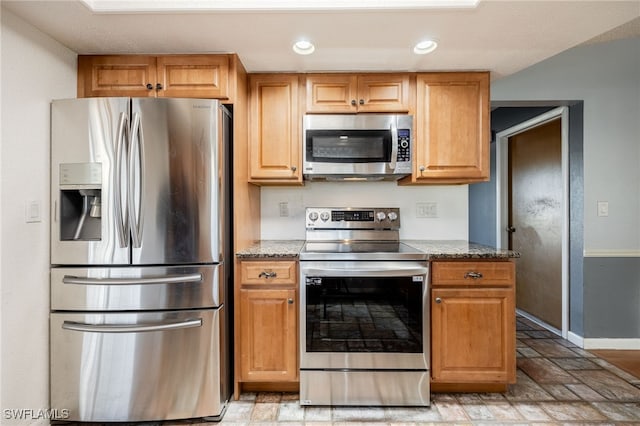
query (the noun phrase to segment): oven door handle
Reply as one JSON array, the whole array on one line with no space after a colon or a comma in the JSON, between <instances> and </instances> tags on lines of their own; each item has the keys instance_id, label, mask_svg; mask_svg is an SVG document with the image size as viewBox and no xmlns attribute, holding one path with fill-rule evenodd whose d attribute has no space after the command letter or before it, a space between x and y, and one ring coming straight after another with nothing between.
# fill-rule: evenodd
<instances>
[{"instance_id":1,"label":"oven door handle","mask_svg":"<svg viewBox=\"0 0 640 426\"><path fill-rule=\"evenodd\" d=\"M404 277L420 275L425 275L428 271L428 267L412 266L411 267L377 268L356 269L330 268L321 267L321 268L308 267L301 270L306 276L319 277Z\"/></svg>"}]
</instances>

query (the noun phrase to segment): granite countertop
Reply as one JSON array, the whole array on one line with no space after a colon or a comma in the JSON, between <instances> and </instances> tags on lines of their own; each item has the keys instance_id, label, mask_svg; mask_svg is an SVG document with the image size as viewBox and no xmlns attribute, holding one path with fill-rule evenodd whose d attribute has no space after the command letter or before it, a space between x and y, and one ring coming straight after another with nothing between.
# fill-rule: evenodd
<instances>
[{"instance_id":1,"label":"granite countertop","mask_svg":"<svg viewBox=\"0 0 640 426\"><path fill-rule=\"evenodd\" d=\"M426 253L429 260L444 259L496 259L519 258L521 253L513 251L470 242L463 240L402 240L402 242L410 246Z\"/></svg>"},{"instance_id":2,"label":"granite countertop","mask_svg":"<svg viewBox=\"0 0 640 426\"><path fill-rule=\"evenodd\" d=\"M499 249L489 246L473 243L463 240L402 240L402 242L414 248L426 253L429 260L444 259L499 259L516 258L520 257L520 253L508 250ZM250 247L240 250L236 254L237 258L251 259L270 258L297 258L305 242L304 240L262 240L256 242Z\"/></svg>"},{"instance_id":3,"label":"granite countertop","mask_svg":"<svg viewBox=\"0 0 640 426\"><path fill-rule=\"evenodd\" d=\"M285 258L298 257L301 250L305 242L304 240L259 240L249 247L239 251L235 254L237 258L256 258Z\"/></svg>"}]
</instances>

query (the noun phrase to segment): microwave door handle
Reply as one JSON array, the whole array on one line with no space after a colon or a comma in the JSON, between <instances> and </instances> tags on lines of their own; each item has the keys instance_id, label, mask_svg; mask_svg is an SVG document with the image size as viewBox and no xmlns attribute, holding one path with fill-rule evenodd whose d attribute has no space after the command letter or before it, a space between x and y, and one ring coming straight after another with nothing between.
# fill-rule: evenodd
<instances>
[{"instance_id":1,"label":"microwave door handle","mask_svg":"<svg viewBox=\"0 0 640 426\"><path fill-rule=\"evenodd\" d=\"M398 150L398 133L397 126L394 119L390 126L392 142L391 158L389 163L389 167L392 171L396 169L396 162Z\"/></svg>"}]
</instances>

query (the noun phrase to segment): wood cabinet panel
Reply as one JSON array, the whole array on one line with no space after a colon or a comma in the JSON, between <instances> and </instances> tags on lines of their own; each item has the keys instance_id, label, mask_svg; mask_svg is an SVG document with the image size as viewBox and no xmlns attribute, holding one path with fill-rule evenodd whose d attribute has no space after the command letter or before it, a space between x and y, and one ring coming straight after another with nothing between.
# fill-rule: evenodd
<instances>
[{"instance_id":1,"label":"wood cabinet panel","mask_svg":"<svg viewBox=\"0 0 640 426\"><path fill-rule=\"evenodd\" d=\"M408 74L367 74L358 76L358 112L397 112L401 113L410 111L410 79Z\"/></svg>"},{"instance_id":2,"label":"wood cabinet panel","mask_svg":"<svg viewBox=\"0 0 640 426\"><path fill-rule=\"evenodd\" d=\"M294 74L271 74L265 75L255 74L250 76L250 96L249 129L250 151L249 155L250 173L250 181L256 183L302 183L301 162L301 123L302 119L299 108L299 87L298 76Z\"/></svg>"},{"instance_id":3,"label":"wood cabinet panel","mask_svg":"<svg viewBox=\"0 0 640 426\"><path fill-rule=\"evenodd\" d=\"M78 97L97 97L118 96L155 97L156 69L156 62L155 57L135 55L118 56L80 55L78 59Z\"/></svg>"},{"instance_id":4,"label":"wood cabinet panel","mask_svg":"<svg viewBox=\"0 0 640 426\"><path fill-rule=\"evenodd\" d=\"M399 74L386 73L382 74L307 74L306 79L306 88L307 96L306 113L346 113L369 112L408 112L410 108L410 79L409 74Z\"/></svg>"},{"instance_id":5,"label":"wood cabinet panel","mask_svg":"<svg viewBox=\"0 0 640 426\"><path fill-rule=\"evenodd\" d=\"M448 285L497 286L511 286L515 281L515 264L511 262L474 262L460 261L462 262L433 262L431 270L433 286Z\"/></svg>"},{"instance_id":6,"label":"wood cabinet panel","mask_svg":"<svg viewBox=\"0 0 640 426\"><path fill-rule=\"evenodd\" d=\"M78 60L78 97L111 96L146 97L173 97L226 99L230 98L229 81L230 55L172 55L154 56L132 55L79 55Z\"/></svg>"},{"instance_id":7,"label":"wood cabinet panel","mask_svg":"<svg viewBox=\"0 0 640 426\"><path fill-rule=\"evenodd\" d=\"M418 74L416 79L417 95L415 121L416 145L412 182L439 183L464 183L489 180L489 149L490 137L489 114L489 74L485 72L471 72L469 73L434 73Z\"/></svg>"},{"instance_id":8,"label":"wood cabinet panel","mask_svg":"<svg viewBox=\"0 0 640 426\"><path fill-rule=\"evenodd\" d=\"M356 96L357 88L357 76L348 74L322 74L318 75L310 74L306 76L306 88L307 96L306 111L316 113L353 113L357 112Z\"/></svg>"},{"instance_id":9,"label":"wood cabinet panel","mask_svg":"<svg viewBox=\"0 0 640 426\"><path fill-rule=\"evenodd\" d=\"M293 261L243 261L240 268L241 274L241 282L244 284L297 284L297 262Z\"/></svg>"},{"instance_id":10,"label":"wood cabinet panel","mask_svg":"<svg viewBox=\"0 0 640 426\"><path fill-rule=\"evenodd\" d=\"M514 294L511 289L484 289L480 290L441 288L433 288L432 293L432 377L434 381L450 383L515 383L515 305Z\"/></svg>"},{"instance_id":11,"label":"wood cabinet panel","mask_svg":"<svg viewBox=\"0 0 640 426\"><path fill-rule=\"evenodd\" d=\"M296 289L240 289L240 339L241 343L240 366L242 381L256 381L260 382L281 381L293 381L298 379L297 354L297 331L296 322L297 312Z\"/></svg>"},{"instance_id":12,"label":"wood cabinet panel","mask_svg":"<svg viewBox=\"0 0 640 426\"><path fill-rule=\"evenodd\" d=\"M158 81L163 89L158 89L157 96L162 97L216 98L221 99L229 97L228 85L229 79L228 73L229 67L229 57L225 55L169 55L157 57L157 63Z\"/></svg>"}]
</instances>

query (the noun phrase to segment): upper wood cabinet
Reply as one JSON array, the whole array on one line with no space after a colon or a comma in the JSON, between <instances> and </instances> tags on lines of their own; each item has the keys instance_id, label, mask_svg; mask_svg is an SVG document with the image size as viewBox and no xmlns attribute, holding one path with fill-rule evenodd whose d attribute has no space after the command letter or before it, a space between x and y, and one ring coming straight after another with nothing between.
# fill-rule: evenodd
<instances>
[{"instance_id":1,"label":"upper wood cabinet","mask_svg":"<svg viewBox=\"0 0 640 426\"><path fill-rule=\"evenodd\" d=\"M249 78L249 181L258 184L302 184L301 156L302 134L301 136L302 117L299 106L300 102L299 78L298 74L251 74Z\"/></svg>"},{"instance_id":2,"label":"upper wood cabinet","mask_svg":"<svg viewBox=\"0 0 640 426\"><path fill-rule=\"evenodd\" d=\"M489 180L490 119L489 102L489 72L457 72L455 73L419 73L416 79L417 95L414 125L415 141L414 162L414 171L411 177L401 183L466 183Z\"/></svg>"},{"instance_id":3,"label":"upper wood cabinet","mask_svg":"<svg viewBox=\"0 0 640 426\"><path fill-rule=\"evenodd\" d=\"M131 55L106 55L88 56L80 55L78 59L78 97L115 96L148 97L173 97L229 99L229 77L230 55L173 55L153 56Z\"/></svg>"},{"instance_id":4,"label":"upper wood cabinet","mask_svg":"<svg viewBox=\"0 0 640 426\"><path fill-rule=\"evenodd\" d=\"M306 113L346 113L369 112L410 112L410 74L401 74L386 73L382 74L306 74Z\"/></svg>"}]
</instances>

